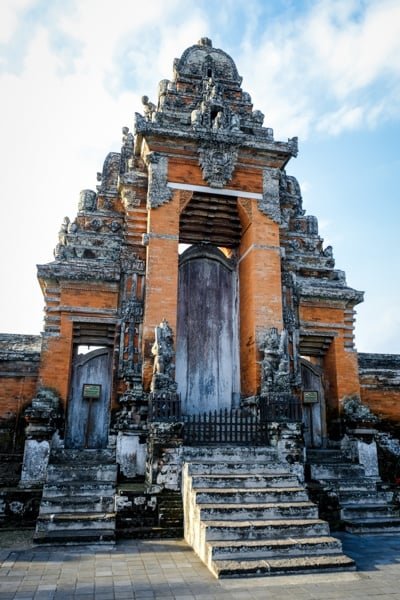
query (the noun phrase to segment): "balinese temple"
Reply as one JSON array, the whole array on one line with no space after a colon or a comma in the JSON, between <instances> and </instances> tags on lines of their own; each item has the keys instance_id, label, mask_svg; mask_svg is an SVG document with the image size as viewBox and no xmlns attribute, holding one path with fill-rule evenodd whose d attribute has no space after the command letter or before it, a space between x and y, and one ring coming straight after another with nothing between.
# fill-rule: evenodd
<instances>
[{"instance_id":1,"label":"balinese temple","mask_svg":"<svg viewBox=\"0 0 400 600\"><path fill-rule=\"evenodd\" d=\"M323 245L316 216L306 214L298 181L289 172L289 163L298 153L297 137L278 142L260 110L255 108L231 57L204 37L174 61L172 78L160 81L155 102L143 95L143 108L131 127L123 127L122 148L106 156L96 190L81 191L76 217L63 219L52 263L37 265L45 306L44 330L40 336L0 335L0 439L3 522L35 525L35 544L112 542L121 537L183 536L217 577L350 569L356 568L330 530L338 527L353 532L400 531L400 514L394 502L393 488L399 456L400 356L357 353L354 343L355 309L364 295L347 283L344 271L336 268L332 247Z\"/></svg>"}]
</instances>

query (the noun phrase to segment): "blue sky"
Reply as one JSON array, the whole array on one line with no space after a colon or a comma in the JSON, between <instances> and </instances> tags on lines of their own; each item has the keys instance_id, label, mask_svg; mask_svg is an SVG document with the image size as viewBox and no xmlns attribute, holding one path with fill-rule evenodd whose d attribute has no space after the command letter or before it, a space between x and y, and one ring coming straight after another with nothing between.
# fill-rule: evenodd
<instances>
[{"instance_id":1,"label":"blue sky","mask_svg":"<svg viewBox=\"0 0 400 600\"><path fill-rule=\"evenodd\" d=\"M140 97L146 93L154 101L159 80L172 77L172 60L205 35L232 56L243 79L243 88L251 94L255 107L266 114L265 125L274 129L276 140L299 136L300 155L288 165L288 173L297 176L302 187L305 209L319 218L320 232L326 243L333 245L337 268L346 271L348 284L365 292L365 302L357 308L356 341L359 351L400 353L400 286L398 273L400 217L398 175L400 164L400 2L396 0L327 0L323 1L259 0L156 0L140 4L131 0L2 0L0 7L0 144L2 160L0 218L0 279L2 283L0 332L35 333L41 332L43 299L36 279L36 263L50 262L63 216L75 217L80 189L93 188L106 153L120 150L122 125L132 126L134 111L141 111Z\"/></svg>"}]
</instances>

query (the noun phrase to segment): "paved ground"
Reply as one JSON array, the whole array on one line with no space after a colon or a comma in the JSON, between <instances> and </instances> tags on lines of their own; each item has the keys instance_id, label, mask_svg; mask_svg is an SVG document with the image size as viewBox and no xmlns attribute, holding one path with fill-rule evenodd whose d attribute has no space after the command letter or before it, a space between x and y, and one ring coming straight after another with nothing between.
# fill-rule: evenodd
<instances>
[{"instance_id":1,"label":"paved ground","mask_svg":"<svg viewBox=\"0 0 400 600\"><path fill-rule=\"evenodd\" d=\"M114 547L62 547L32 548L30 534L26 533L13 542L12 536L0 535L0 599L114 600L135 599L149 600L154 598L186 600L250 600L254 599L277 600L320 600L325 599L348 600L353 599L400 600L400 535L386 536L356 536L348 534L341 535L346 553L356 559L359 571L351 573L321 574L281 577L223 580L217 581L182 540L154 541L121 541Z\"/></svg>"}]
</instances>

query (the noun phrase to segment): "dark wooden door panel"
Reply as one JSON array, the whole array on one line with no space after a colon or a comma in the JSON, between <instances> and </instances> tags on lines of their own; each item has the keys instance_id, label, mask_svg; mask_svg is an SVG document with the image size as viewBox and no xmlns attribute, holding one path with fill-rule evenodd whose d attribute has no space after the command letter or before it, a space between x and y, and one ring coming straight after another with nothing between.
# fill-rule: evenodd
<instances>
[{"instance_id":1,"label":"dark wooden door panel","mask_svg":"<svg viewBox=\"0 0 400 600\"><path fill-rule=\"evenodd\" d=\"M77 355L74 361L68 410L68 425L66 439L66 447L75 448L103 448L107 446L111 381L111 353L109 348L101 348L82 355ZM83 384L101 385L99 398L83 398Z\"/></svg>"}]
</instances>

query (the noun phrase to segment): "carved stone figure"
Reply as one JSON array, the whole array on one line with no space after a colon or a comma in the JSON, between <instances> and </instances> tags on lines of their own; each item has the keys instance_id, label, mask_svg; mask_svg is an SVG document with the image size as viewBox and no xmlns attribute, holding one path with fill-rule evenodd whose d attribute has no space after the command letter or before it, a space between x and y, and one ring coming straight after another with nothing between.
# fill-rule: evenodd
<instances>
[{"instance_id":1,"label":"carved stone figure","mask_svg":"<svg viewBox=\"0 0 400 600\"><path fill-rule=\"evenodd\" d=\"M148 121L152 121L155 113L156 113L156 108L155 104L150 101L147 95L144 96L143 95L141 100L142 100L144 115L146 120Z\"/></svg>"},{"instance_id":2,"label":"carved stone figure","mask_svg":"<svg viewBox=\"0 0 400 600\"><path fill-rule=\"evenodd\" d=\"M262 347L264 355L262 362L262 393L277 392L290 392L290 374L289 359L287 349L287 332L285 329L279 334L277 328L273 327L267 330Z\"/></svg>"},{"instance_id":3,"label":"carved stone figure","mask_svg":"<svg viewBox=\"0 0 400 600\"><path fill-rule=\"evenodd\" d=\"M224 122L224 116L222 111L218 111L218 112L212 124L213 129L219 129L223 128Z\"/></svg>"},{"instance_id":4,"label":"carved stone figure","mask_svg":"<svg viewBox=\"0 0 400 600\"><path fill-rule=\"evenodd\" d=\"M175 353L173 346L173 332L165 318L155 329L155 341L152 347L152 353L154 357L153 370L153 377L151 389L153 391L163 389L175 389L176 385L174 382L174 365L173 361Z\"/></svg>"},{"instance_id":5,"label":"carved stone figure","mask_svg":"<svg viewBox=\"0 0 400 600\"><path fill-rule=\"evenodd\" d=\"M230 123L230 127L231 131L240 131L240 116L236 113L232 113Z\"/></svg>"},{"instance_id":6,"label":"carved stone figure","mask_svg":"<svg viewBox=\"0 0 400 600\"><path fill-rule=\"evenodd\" d=\"M191 113L191 124L194 130L201 128L203 124L202 122L203 118L203 112L201 108L196 108L198 109L194 109Z\"/></svg>"},{"instance_id":7,"label":"carved stone figure","mask_svg":"<svg viewBox=\"0 0 400 600\"><path fill-rule=\"evenodd\" d=\"M122 129L123 136L122 141L121 155L122 161L121 167L123 172L128 171L132 165L132 161L134 152L134 139L133 134L129 131L129 127L124 126Z\"/></svg>"}]
</instances>

